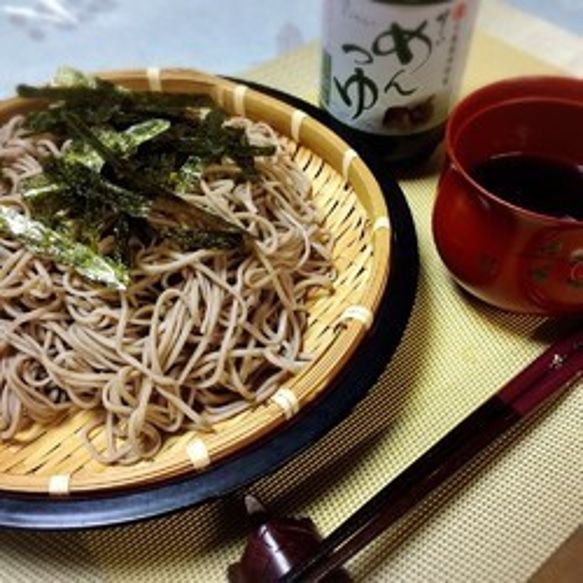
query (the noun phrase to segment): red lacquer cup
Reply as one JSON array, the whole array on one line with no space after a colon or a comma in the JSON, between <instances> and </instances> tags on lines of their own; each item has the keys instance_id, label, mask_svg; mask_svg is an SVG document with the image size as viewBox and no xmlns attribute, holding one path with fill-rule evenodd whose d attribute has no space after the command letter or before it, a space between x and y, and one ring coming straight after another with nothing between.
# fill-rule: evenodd
<instances>
[{"instance_id":1,"label":"red lacquer cup","mask_svg":"<svg viewBox=\"0 0 583 583\"><path fill-rule=\"evenodd\" d=\"M583 313L583 216L558 216L500 196L477 177L475 169L488 160L513 155L559 162L583 172L583 81L564 77L519 77L488 85L467 96L453 111L448 122L445 141L447 156L439 181L433 215L433 235L439 254L456 281L470 293L495 306L512 311L548 315ZM537 196L544 196L548 207L561 197L556 183L545 184L537 184Z\"/></svg>"}]
</instances>

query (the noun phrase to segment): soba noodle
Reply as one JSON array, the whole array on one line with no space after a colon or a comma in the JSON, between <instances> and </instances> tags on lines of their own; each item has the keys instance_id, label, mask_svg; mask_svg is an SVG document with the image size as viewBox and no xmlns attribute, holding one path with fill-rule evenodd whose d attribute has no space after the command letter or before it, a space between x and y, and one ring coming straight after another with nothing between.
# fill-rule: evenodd
<instances>
[{"instance_id":1,"label":"soba noodle","mask_svg":"<svg viewBox=\"0 0 583 583\"><path fill-rule=\"evenodd\" d=\"M211 430L215 424L267 399L289 375L298 371L309 358L301 343L306 321L305 303L310 290L331 284L330 239L310 198L310 182L292 160L285 145L267 125L240 118L228 122L243 125L252 144L276 144L276 155L256 160L261 180L242 183L234 179L235 168L226 164L205 169L199 191L183 197L205 205L257 237L250 254L205 250L183 252L163 241L139 251L131 275L132 282L126 291L111 290L87 281L71 269L35 255L8 237L0 238L0 438L8 441L32 423L53 424L74 409L95 409L101 413L83 435L92 456L105 463L130 463L155 455L167 434L190 429ZM24 137L19 116L0 127L0 204L28 212L18 192L21 179L41 172L41 159L60 150L51 140ZM105 445L98 445L94 436L105 433Z\"/></svg>"}]
</instances>

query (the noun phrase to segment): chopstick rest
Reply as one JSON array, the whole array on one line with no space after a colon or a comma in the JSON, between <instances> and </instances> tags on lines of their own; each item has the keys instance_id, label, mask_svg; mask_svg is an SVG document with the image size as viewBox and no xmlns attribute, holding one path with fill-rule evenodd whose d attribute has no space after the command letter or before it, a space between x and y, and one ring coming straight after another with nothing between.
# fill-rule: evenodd
<instances>
[{"instance_id":1,"label":"chopstick rest","mask_svg":"<svg viewBox=\"0 0 583 583\"><path fill-rule=\"evenodd\" d=\"M301 562L316 552L322 538L312 520L306 517L296 518L286 518L271 517L266 509L256 497L247 494L245 501L248 516L253 528L240 561L230 566L228 572L229 583L267 583L277 581L296 564ZM347 583L352 580L342 568L333 570L320 581L334 583Z\"/></svg>"}]
</instances>

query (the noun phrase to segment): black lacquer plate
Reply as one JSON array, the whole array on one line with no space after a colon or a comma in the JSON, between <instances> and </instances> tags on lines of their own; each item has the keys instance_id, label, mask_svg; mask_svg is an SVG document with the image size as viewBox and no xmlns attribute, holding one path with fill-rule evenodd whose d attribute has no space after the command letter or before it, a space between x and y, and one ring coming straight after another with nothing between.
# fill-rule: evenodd
<instances>
[{"instance_id":1,"label":"black lacquer plate","mask_svg":"<svg viewBox=\"0 0 583 583\"><path fill-rule=\"evenodd\" d=\"M87 497L56 498L0 492L0 527L53 530L90 528L130 523L186 509L195 505L234 493L276 470L316 442L348 415L357 403L362 400L389 362L401 340L415 301L419 263L415 230L410 211L403 194L386 165L348 130L338 124L325 112L297 98L261 85L245 82L250 87L296 107L332 129L356 150L375 175L385 195L392 227L391 269L387 286L370 332L360 343L350 362L322 396L293 420L259 442L217 463L202 473L143 488Z\"/></svg>"}]
</instances>

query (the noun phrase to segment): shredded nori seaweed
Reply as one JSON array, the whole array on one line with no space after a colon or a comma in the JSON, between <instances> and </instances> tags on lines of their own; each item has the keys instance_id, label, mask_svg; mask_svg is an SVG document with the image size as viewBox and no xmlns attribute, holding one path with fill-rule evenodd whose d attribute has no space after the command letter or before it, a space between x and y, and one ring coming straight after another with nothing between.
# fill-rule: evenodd
<instances>
[{"instance_id":1,"label":"shredded nori seaweed","mask_svg":"<svg viewBox=\"0 0 583 583\"><path fill-rule=\"evenodd\" d=\"M256 179L255 157L272 155L275 148L250 145L243 129L226 124L227 114L207 95L134 91L70 68L63 68L58 71L55 85L42 87L21 85L16 89L20 97L38 100L47 107L27 113L23 126L29 134L49 134L57 141L68 141L61 155L49 157L44 163L42 174L22 181L22 195L31 210L30 226L38 236L29 240L12 228L16 224L13 216L0 220L0 230L16 237L36 251L72 266L87 277L116 288L125 287L132 262L132 242L163 238L185 250L203 248L244 251L252 237L238 226L204 208L185 201L179 194L197 190L199 181L207 166L227 161L238 168L241 180ZM106 237L114 239L107 256L99 257L98 245ZM102 259L117 277L104 274ZM76 253L69 253L60 245L73 245ZM41 244L43 236L51 245Z\"/></svg>"},{"instance_id":2,"label":"shredded nori seaweed","mask_svg":"<svg viewBox=\"0 0 583 583\"><path fill-rule=\"evenodd\" d=\"M73 267L77 272L91 280L99 282L114 289L125 289L129 282L129 272L125 266L95 252L87 246L73 240L58 231L51 229L42 223L29 218L23 214L7 206L0 206L0 230L9 234L28 248L34 253L45 256L65 265Z\"/></svg>"}]
</instances>

